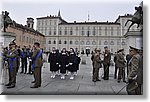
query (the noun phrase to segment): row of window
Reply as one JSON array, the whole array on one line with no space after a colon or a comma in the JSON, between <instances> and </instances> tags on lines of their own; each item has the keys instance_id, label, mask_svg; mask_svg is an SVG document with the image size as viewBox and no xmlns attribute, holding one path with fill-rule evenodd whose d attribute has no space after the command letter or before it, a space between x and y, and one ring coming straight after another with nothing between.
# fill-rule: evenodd
<instances>
[{"instance_id":1,"label":"row of window","mask_svg":"<svg viewBox=\"0 0 150 102\"><path fill-rule=\"evenodd\" d=\"M24 42L32 44L34 44L34 42L41 42L39 43L43 44L45 43L41 41L34 38L32 38L24 36L20 36L19 40L20 42Z\"/></svg>"},{"instance_id":2,"label":"row of window","mask_svg":"<svg viewBox=\"0 0 150 102\"><path fill-rule=\"evenodd\" d=\"M81 41L80 44L82 45L86 44L87 45L92 45L90 44L95 45L98 43L95 41L91 41L93 42L88 41L84 42L86 41ZM108 44L113 45L115 45L114 41L110 41L110 44L108 41L104 41L104 45L110 45ZM59 44L67 44L67 41L66 40L64 41L59 40L58 43ZM50 39L48 43L49 44L56 44L56 41L54 39L53 43ZM74 44L78 45L79 43L79 41L75 41ZM120 45L121 43L120 41L117 41L117 45ZM122 45L125 45L125 41L123 41L122 40ZM73 44L73 41L69 41L69 44ZM101 45L101 41L100 40L99 45Z\"/></svg>"}]
</instances>

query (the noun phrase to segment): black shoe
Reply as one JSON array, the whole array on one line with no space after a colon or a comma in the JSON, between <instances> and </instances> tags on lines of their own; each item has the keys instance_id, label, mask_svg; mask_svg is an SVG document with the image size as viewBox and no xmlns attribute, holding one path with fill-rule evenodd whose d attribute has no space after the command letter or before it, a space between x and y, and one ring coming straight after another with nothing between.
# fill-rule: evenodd
<instances>
[{"instance_id":1,"label":"black shoe","mask_svg":"<svg viewBox=\"0 0 150 102\"><path fill-rule=\"evenodd\" d=\"M91 81L96 82L96 80L93 80Z\"/></svg>"},{"instance_id":2,"label":"black shoe","mask_svg":"<svg viewBox=\"0 0 150 102\"><path fill-rule=\"evenodd\" d=\"M110 80L108 79L104 78L106 79L103 80Z\"/></svg>"},{"instance_id":3,"label":"black shoe","mask_svg":"<svg viewBox=\"0 0 150 102\"><path fill-rule=\"evenodd\" d=\"M122 82L126 83L128 82L124 81Z\"/></svg>"},{"instance_id":4,"label":"black shoe","mask_svg":"<svg viewBox=\"0 0 150 102\"><path fill-rule=\"evenodd\" d=\"M35 81L33 81L30 83L35 83Z\"/></svg>"},{"instance_id":5,"label":"black shoe","mask_svg":"<svg viewBox=\"0 0 150 102\"><path fill-rule=\"evenodd\" d=\"M4 86L10 86L12 84L10 83L9 83Z\"/></svg>"},{"instance_id":6,"label":"black shoe","mask_svg":"<svg viewBox=\"0 0 150 102\"><path fill-rule=\"evenodd\" d=\"M40 86L32 86L29 88L38 88Z\"/></svg>"},{"instance_id":7,"label":"black shoe","mask_svg":"<svg viewBox=\"0 0 150 102\"><path fill-rule=\"evenodd\" d=\"M16 85L11 85L7 87L8 89L16 87L14 86Z\"/></svg>"},{"instance_id":8,"label":"black shoe","mask_svg":"<svg viewBox=\"0 0 150 102\"><path fill-rule=\"evenodd\" d=\"M20 72L21 75L23 72Z\"/></svg>"},{"instance_id":9,"label":"black shoe","mask_svg":"<svg viewBox=\"0 0 150 102\"><path fill-rule=\"evenodd\" d=\"M116 82L120 83L120 80L119 80Z\"/></svg>"},{"instance_id":10,"label":"black shoe","mask_svg":"<svg viewBox=\"0 0 150 102\"><path fill-rule=\"evenodd\" d=\"M27 72L23 73L26 74L26 73Z\"/></svg>"},{"instance_id":11,"label":"black shoe","mask_svg":"<svg viewBox=\"0 0 150 102\"><path fill-rule=\"evenodd\" d=\"M95 80L98 81L102 81L99 79Z\"/></svg>"},{"instance_id":12,"label":"black shoe","mask_svg":"<svg viewBox=\"0 0 150 102\"><path fill-rule=\"evenodd\" d=\"M30 74L32 73L28 73L26 74Z\"/></svg>"},{"instance_id":13,"label":"black shoe","mask_svg":"<svg viewBox=\"0 0 150 102\"><path fill-rule=\"evenodd\" d=\"M41 85L38 85L38 87L41 87Z\"/></svg>"}]
</instances>

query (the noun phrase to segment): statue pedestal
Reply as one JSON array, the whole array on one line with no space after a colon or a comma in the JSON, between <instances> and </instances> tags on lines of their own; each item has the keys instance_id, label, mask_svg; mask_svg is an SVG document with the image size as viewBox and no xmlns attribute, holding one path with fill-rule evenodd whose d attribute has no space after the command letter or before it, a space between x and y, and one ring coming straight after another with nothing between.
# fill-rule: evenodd
<instances>
[{"instance_id":1,"label":"statue pedestal","mask_svg":"<svg viewBox=\"0 0 150 102\"><path fill-rule=\"evenodd\" d=\"M139 48L143 47L143 32L137 31L130 31L128 32L124 35L126 39L126 46L127 44L125 51L127 53L129 53L128 49L129 51L129 46L133 46Z\"/></svg>"},{"instance_id":2,"label":"statue pedestal","mask_svg":"<svg viewBox=\"0 0 150 102\"><path fill-rule=\"evenodd\" d=\"M7 47L5 46L9 46L9 43L16 38L16 34L11 32L1 32L0 36L1 34L0 38L1 42L0 40L0 46Z\"/></svg>"}]
</instances>

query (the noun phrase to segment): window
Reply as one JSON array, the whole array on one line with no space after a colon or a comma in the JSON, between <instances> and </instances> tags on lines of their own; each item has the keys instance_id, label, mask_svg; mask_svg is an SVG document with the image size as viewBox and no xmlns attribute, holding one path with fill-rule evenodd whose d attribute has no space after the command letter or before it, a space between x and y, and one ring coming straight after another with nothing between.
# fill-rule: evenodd
<instances>
[{"instance_id":1,"label":"window","mask_svg":"<svg viewBox=\"0 0 150 102\"><path fill-rule=\"evenodd\" d=\"M56 41L54 39L53 44L56 44Z\"/></svg>"},{"instance_id":2,"label":"window","mask_svg":"<svg viewBox=\"0 0 150 102\"><path fill-rule=\"evenodd\" d=\"M22 41L23 42L25 42L25 36L23 36Z\"/></svg>"},{"instance_id":3,"label":"window","mask_svg":"<svg viewBox=\"0 0 150 102\"><path fill-rule=\"evenodd\" d=\"M89 45L90 45L90 41L87 41L86 44Z\"/></svg>"},{"instance_id":4,"label":"window","mask_svg":"<svg viewBox=\"0 0 150 102\"><path fill-rule=\"evenodd\" d=\"M67 41L64 41L64 44L67 44Z\"/></svg>"},{"instance_id":5,"label":"window","mask_svg":"<svg viewBox=\"0 0 150 102\"><path fill-rule=\"evenodd\" d=\"M28 43L28 38L27 36L26 42Z\"/></svg>"},{"instance_id":6,"label":"window","mask_svg":"<svg viewBox=\"0 0 150 102\"><path fill-rule=\"evenodd\" d=\"M111 36L113 36L113 27L111 27Z\"/></svg>"},{"instance_id":7,"label":"window","mask_svg":"<svg viewBox=\"0 0 150 102\"><path fill-rule=\"evenodd\" d=\"M59 44L61 44L61 40L59 40Z\"/></svg>"},{"instance_id":8,"label":"window","mask_svg":"<svg viewBox=\"0 0 150 102\"><path fill-rule=\"evenodd\" d=\"M72 26L70 29L70 35L73 35Z\"/></svg>"},{"instance_id":9,"label":"window","mask_svg":"<svg viewBox=\"0 0 150 102\"><path fill-rule=\"evenodd\" d=\"M60 36L62 33L60 29L59 34Z\"/></svg>"},{"instance_id":10,"label":"window","mask_svg":"<svg viewBox=\"0 0 150 102\"><path fill-rule=\"evenodd\" d=\"M101 35L101 27L99 27L99 35Z\"/></svg>"},{"instance_id":11,"label":"window","mask_svg":"<svg viewBox=\"0 0 150 102\"><path fill-rule=\"evenodd\" d=\"M120 45L120 40L117 40L117 45Z\"/></svg>"},{"instance_id":12,"label":"window","mask_svg":"<svg viewBox=\"0 0 150 102\"><path fill-rule=\"evenodd\" d=\"M107 27L105 27L105 36L107 36Z\"/></svg>"},{"instance_id":13,"label":"window","mask_svg":"<svg viewBox=\"0 0 150 102\"><path fill-rule=\"evenodd\" d=\"M117 27L117 36L119 36L119 27Z\"/></svg>"},{"instance_id":14,"label":"window","mask_svg":"<svg viewBox=\"0 0 150 102\"><path fill-rule=\"evenodd\" d=\"M65 27L65 30L64 34L67 35L67 27Z\"/></svg>"},{"instance_id":15,"label":"window","mask_svg":"<svg viewBox=\"0 0 150 102\"><path fill-rule=\"evenodd\" d=\"M99 45L101 45L101 39L99 42Z\"/></svg>"},{"instance_id":16,"label":"window","mask_svg":"<svg viewBox=\"0 0 150 102\"><path fill-rule=\"evenodd\" d=\"M73 44L72 40L71 42L70 40L70 44Z\"/></svg>"},{"instance_id":17,"label":"window","mask_svg":"<svg viewBox=\"0 0 150 102\"><path fill-rule=\"evenodd\" d=\"M56 35L56 30L54 30L54 35Z\"/></svg>"},{"instance_id":18,"label":"window","mask_svg":"<svg viewBox=\"0 0 150 102\"><path fill-rule=\"evenodd\" d=\"M82 27L82 37L84 34L84 27Z\"/></svg>"},{"instance_id":19,"label":"window","mask_svg":"<svg viewBox=\"0 0 150 102\"><path fill-rule=\"evenodd\" d=\"M75 44L78 45L78 41L75 41Z\"/></svg>"},{"instance_id":20,"label":"window","mask_svg":"<svg viewBox=\"0 0 150 102\"><path fill-rule=\"evenodd\" d=\"M111 40L110 45L114 45L114 42L112 41Z\"/></svg>"},{"instance_id":21,"label":"window","mask_svg":"<svg viewBox=\"0 0 150 102\"><path fill-rule=\"evenodd\" d=\"M108 45L108 41L106 41L105 40L104 45Z\"/></svg>"},{"instance_id":22,"label":"window","mask_svg":"<svg viewBox=\"0 0 150 102\"><path fill-rule=\"evenodd\" d=\"M96 41L94 41L93 40L92 45L96 45Z\"/></svg>"},{"instance_id":23,"label":"window","mask_svg":"<svg viewBox=\"0 0 150 102\"><path fill-rule=\"evenodd\" d=\"M31 39L30 37L29 43L31 43Z\"/></svg>"},{"instance_id":24,"label":"window","mask_svg":"<svg viewBox=\"0 0 150 102\"><path fill-rule=\"evenodd\" d=\"M90 33L91 32L87 31L87 35L89 38Z\"/></svg>"},{"instance_id":25,"label":"window","mask_svg":"<svg viewBox=\"0 0 150 102\"><path fill-rule=\"evenodd\" d=\"M51 35L51 29L49 32L49 35Z\"/></svg>"},{"instance_id":26,"label":"window","mask_svg":"<svg viewBox=\"0 0 150 102\"><path fill-rule=\"evenodd\" d=\"M48 43L51 44L51 43L50 39Z\"/></svg>"},{"instance_id":27,"label":"window","mask_svg":"<svg viewBox=\"0 0 150 102\"><path fill-rule=\"evenodd\" d=\"M81 45L84 45L84 41L81 41Z\"/></svg>"},{"instance_id":28,"label":"window","mask_svg":"<svg viewBox=\"0 0 150 102\"><path fill-rule=\"evenodd\" d=\"M20 36L19 41L21 41L22 36Z\"/></svg>"},{"instance_id":29,"label":"window","mask_svg":"<svg viewBox=\"0 0 150 102\"><path fill-rule=\"evenodd\" d=\"M93 27L93 35L95 36L96 35L95 31L95 27Z\"/></svg>"}]
</instances>

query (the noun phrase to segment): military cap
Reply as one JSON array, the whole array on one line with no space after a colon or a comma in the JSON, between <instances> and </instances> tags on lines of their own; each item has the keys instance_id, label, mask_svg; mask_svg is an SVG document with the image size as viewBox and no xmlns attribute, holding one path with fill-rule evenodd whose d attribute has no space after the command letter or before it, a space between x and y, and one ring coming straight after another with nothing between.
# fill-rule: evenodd
<instances>
[{"instance_id":1,"label":"military cap","mask_svg":"<svg viewBox=\"0 0 150 102\"><path fill-rule=\"evenodd\" d=\"M106 46L103 48L108 48L108 46Z\"/></svg>"},{"instance_id":2,"label":"military cap","mask_svg":"<svg viewBox=\"0 0 150 102\"><path fill-rule=\"evenodd\" d=\"M139 48L134 47L130 46L129 45L130 49L136 50L134 51L139 51Z\"/></svg>"},{"instance_id":3,"label":"military cap","mask_svg":"<svg viewBox=\"0 0 150 102\"><path fill-rule=\"evenodd\" d=\"M118 53L124 51L124 49L121 49L116 52Z\"/></svg>"},{"instance_id":4,"label":"military cap","mask_svg":"<svg viewBox=\"0 0 150 102\"><path fill-rule=\"evenodd\" d=\"M9 46L14 45L15 45L17 44L13 41L11 42L10 42Z\"/></svg>"}]
</instances>

